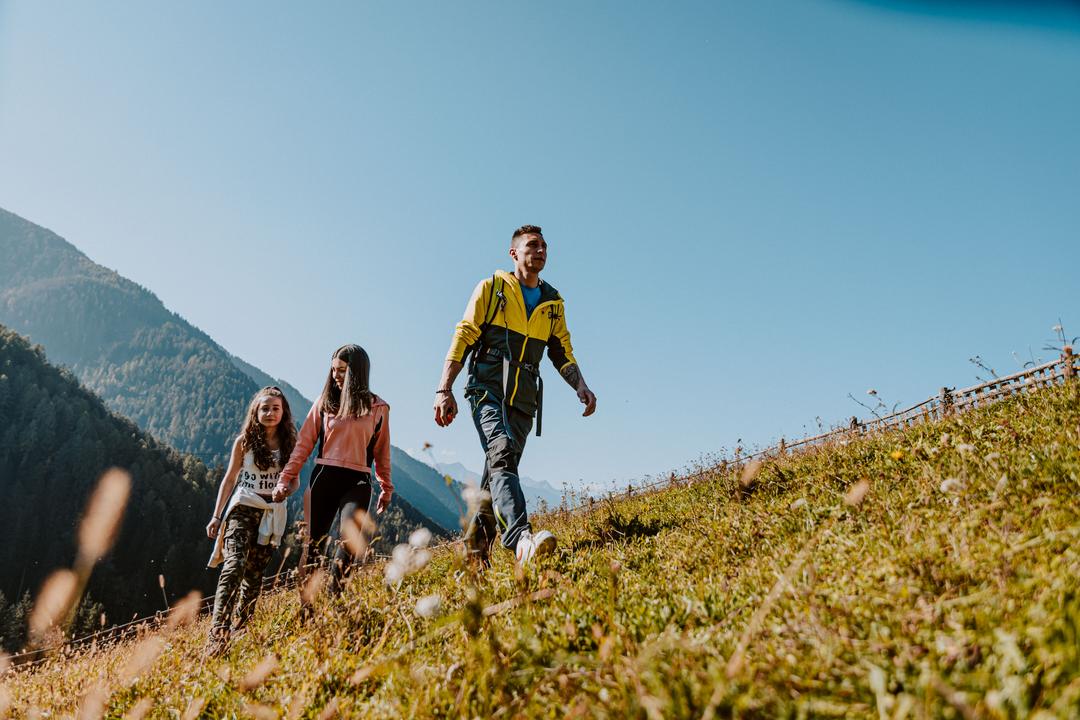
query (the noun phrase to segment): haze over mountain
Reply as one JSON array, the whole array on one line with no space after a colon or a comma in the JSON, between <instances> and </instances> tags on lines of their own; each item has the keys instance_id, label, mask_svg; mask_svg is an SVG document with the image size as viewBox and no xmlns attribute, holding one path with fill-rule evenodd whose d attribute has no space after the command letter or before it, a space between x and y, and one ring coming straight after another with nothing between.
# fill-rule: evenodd
<instances>
[{"instance_id":1,"label":"haze over mountain","mask_svg":"<svg viewBox=\"0 0 1080 720\"><path fill-rule=\"evenodd\" d=\"M0 208L0 256L5 260L0 275L0 322L44 346L51 361L66 366L111 409L129 419L162 442L199 457L210 466L224 461L250 398L261 385L276 384L285 392L297 421L301 421L312 403L288 383L273 378L248 361L234 356L201 331L167 308L151 291L93 262L63 237ZM459 525L461 489L447 485L439 474L395 449L392 460L397 493L438 525L453 532Z\"/></svg>"},{"instance_id":2,"label":"haze over mountain","mask_svg":"<svg viewBox=\"0 0 1080 720\"><path fill-rule=\"evenodd\" d=\"M522 489L531 508L535 506L541 501L552 507L556 507L560 505L566 492L555 488L548 483L525 476L520 477ZM435 469L461 483L480 485L482 474L466 468L460 461L452 463L437 463Z\"/></svg>"}]
</instances>

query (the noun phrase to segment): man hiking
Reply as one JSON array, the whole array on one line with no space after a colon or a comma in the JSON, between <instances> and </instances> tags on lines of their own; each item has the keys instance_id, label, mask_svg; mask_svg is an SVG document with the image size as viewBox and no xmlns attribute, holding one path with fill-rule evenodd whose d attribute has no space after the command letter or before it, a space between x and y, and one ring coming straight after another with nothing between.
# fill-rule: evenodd
<instances>
[{"instance_id":1,"label":"man hiking","mask_svg":"<svg viewBox=\"0 0 1080 720\"><path fill-rule=\"evenodd\" d=\"M538 372L544 349L557 369L585 406L583 416L594 414L597 398L587 385L575 360L564 316L564 302L556 289L538 277L547 262L547 245L539 226L525 225L513 232L509 253L515 265L513 274L501 270L478 284L455 331L434 402L435 423L448 427L459 411L451 388L469 356L469 379L465 392L486 458L481 490L488 491L466 530L465 543L470 559L486 567L498 524L503 546L514 552L519 564L527 564L533 557L554 551L556 540L547 530L532 534L517 468L535 415L538 437L542 430L542 381Z\"/></svg>"}]
</instances>

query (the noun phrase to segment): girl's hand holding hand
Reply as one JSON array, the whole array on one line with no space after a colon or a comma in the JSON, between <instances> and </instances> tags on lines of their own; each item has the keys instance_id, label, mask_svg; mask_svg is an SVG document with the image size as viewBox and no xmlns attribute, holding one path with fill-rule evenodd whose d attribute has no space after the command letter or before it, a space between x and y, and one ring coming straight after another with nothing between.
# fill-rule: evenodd
<instances>
[{"instance_id":1,"label":"girl's hand holding hand","mask_svg":"<svg viewBox=\"0 0 1080 720\"><path fill-rule=\"evenodd\" d=\"M207 536L211 539L216 539L218 533L220 528L220 520L215 516L206 527Z\"/></svg>"},{"instance_id":2,"label":"girl's hand holding hand","mask_svg":"<svg viewBox=\"0 0 1080 720\"><path fill-rule=\"evenodd\" d=\"M272 492L272 498L273 502L280 502L285 499L288 495L288 491L284 486L280 485L276 485Z\"/></svg>"}]
</instances>

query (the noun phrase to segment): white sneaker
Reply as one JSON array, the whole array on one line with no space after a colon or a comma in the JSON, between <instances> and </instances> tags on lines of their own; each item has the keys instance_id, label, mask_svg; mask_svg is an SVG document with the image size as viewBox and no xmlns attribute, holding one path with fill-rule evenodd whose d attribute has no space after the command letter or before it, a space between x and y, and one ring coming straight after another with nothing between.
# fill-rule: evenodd
<instances>
[{"instance_id":1,"label":"white sneaker","mask_svg":"<svg viewBox=\"0 0 1080 720\"><path fill-rule=\"evenodd\" d=\"M544 530L533 535L530 531L524 531L519 537L516 548L516 557L519 564L526 565L535 557L543 556L553 552L557 544L557 540L551 532Z\"/></svg>"}]
</instances>

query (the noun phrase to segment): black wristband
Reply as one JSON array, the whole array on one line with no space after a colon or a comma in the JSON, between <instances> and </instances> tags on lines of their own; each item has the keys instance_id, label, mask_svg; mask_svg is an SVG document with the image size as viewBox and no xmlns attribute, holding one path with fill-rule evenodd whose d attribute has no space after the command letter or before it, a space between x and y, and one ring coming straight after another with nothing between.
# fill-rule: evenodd
<instances>
[{"instance_id":1,"label":"black wristband","mask_svg":"<svg viewBox=\"0 0 1080 720\"><path fill-rule=\"evenodd\" d=\"M445 394L452 395L453 393L452 389L439 389L435 391L435 395L441 394Z\"/></svg>"}]
</instances>

